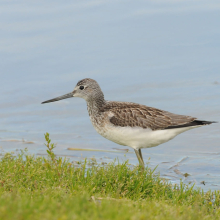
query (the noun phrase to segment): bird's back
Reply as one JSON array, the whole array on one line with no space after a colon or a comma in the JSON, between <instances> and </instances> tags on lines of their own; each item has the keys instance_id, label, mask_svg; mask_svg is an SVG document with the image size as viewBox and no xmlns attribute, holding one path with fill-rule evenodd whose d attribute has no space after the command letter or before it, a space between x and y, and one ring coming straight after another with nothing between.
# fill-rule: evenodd
<instances>
[{"instance_id":1,"label":"bird's back","mask_svg":"<svg viewBox=\"0 0 220 220\"><path fill-rule=\"evenodd\" d=\"M188 116L181 115L175 114L155 108L142 105L134 103L126 102L113 102L109 101L101 108L100 112L107 113L110 115L109 121L115 126L124 127L140 127L144 129L149 128L152 130L157 130L168 129L178 127L189 126L193 126L192 122L196 120L196 118Z\"/></svg>"}]
</instances>

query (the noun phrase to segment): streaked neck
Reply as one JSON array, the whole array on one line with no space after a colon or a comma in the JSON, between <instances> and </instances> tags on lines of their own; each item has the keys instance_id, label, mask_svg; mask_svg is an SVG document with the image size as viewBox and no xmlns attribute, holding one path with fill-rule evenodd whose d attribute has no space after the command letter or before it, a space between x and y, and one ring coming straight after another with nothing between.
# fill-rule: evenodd
<instances>
[{"instance_id":1,"label":"streaked neck","mask_svg":"<svg viewBox=\"0 0 220 220\"><path fill-rule=\"evenodd\" d=\"M101 114L100 113L100 111L103 106L104 104L105 106L106 100L105 102L104 96L105 95L101 94L100 95L95 97L88 100L87 101L87 106L88 112L90 116L93 115Z\"/></svg>"}]
</instances>

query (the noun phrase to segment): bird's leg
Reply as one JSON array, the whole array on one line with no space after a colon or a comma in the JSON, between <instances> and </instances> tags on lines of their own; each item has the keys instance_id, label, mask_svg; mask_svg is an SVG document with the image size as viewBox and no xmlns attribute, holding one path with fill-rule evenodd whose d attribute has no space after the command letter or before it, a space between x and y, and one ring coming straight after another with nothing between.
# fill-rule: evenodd
<instances>
[{"instance_id":1,"label":"bird's leg","mask_svg":"<svg viewBox=\"0 0 220 220\"><path fill-rule=\"evenodd\" d=\"M136 150L135 148L134 150L139 161L139 165L144 169L145 166L144 165L143 157L142 156L141 149Z\"/></svg>"},{"instance_id":2,"label":"bird's leg","mask_svg":"<svg viewBox=\"0 0 220 220\"><path fill-rule=\"evenodd\" d=\"M138 151L140 156L143 168L145 167L143 158L142 153L140 148Z\"/></svg>"},{"instance_id":3,"label":"bird's leg","mask_svg":"<svg viewBox=\"0 0 220 220\"><path fill-rule=\"evenodd\" d=\"M143 164L144 162L142 155L141 149L138 150L138 151L142 160Z\"/></svg>"}]
</instances>

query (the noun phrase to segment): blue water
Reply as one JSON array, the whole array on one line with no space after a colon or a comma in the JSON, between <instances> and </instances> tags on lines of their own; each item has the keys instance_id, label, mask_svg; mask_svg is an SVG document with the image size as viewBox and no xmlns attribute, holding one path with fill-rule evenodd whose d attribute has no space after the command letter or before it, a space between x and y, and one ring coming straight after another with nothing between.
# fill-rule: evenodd
<instances>
[{"instance_id":1,"label":"blue water","mask_svg":"<svg viewBox=\"0 0 220 220\"><path fill-rule=\"evenodd\" d=\"M220 3L216 1L136 1L64 1L28 1L1 1L0 6L0 63L1 69L0 124L0 145L2 153L27 148L29 152L39 155L45 155L46 151L44 144L44 133L49 132L53 142L57 143L56 153L63 156L67 156L72 160L81 160L87 157L95 157L99 162L104 161L110 162L117 158L121 161L128 160L132 164L137 164L137 159L132 149L120 146L105 139L96 133L89 120L85 101L77 98L69 99L54 103L40 105L41 102L72 91L75 85L80 79L88 77L98 81L105 94L106 100L131 101L155 107L175 113L194 116L204 120L220 121L220 31L219 27L220 13ZM220 123L192 130L180 135L173 140L157 147L142 150L146 163L150 157L149 166L153 168L158 165L157 172L175 183L179 183L181 177L186 184L190 182L206 190L210 189L215 190L220 188ZM68 147L113 150L113 148L129 149L129 153L107 152L69 151ZM191 174L187 178L183 177L184 172ZM205 181L205 185L200 182Z\"/></svg>"}]
</instances>

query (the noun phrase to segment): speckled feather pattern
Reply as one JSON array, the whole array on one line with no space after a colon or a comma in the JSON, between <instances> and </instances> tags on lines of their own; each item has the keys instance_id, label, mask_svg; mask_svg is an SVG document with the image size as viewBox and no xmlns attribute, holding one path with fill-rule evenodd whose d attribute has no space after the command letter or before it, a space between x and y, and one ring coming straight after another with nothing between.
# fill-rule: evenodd
<instances>
[{"instance_id":1,"label":"speckled feather pattern","mask_svg":"<svg viewBox=\"0 0 220 220\"><path fill-rule=\"evenodd\" d=\"M110 119L110 121L113 125L123 127L134 127L149 128L153 130L159 130L164 129L170 126L174 126L186 124L191 122L197 119L189 116L187 116L174 114L169 112L154 108L134 103L126 102L107 102L101 107L100 111L104 113L105 112L111 112L113 116Z\"/></svg>"},{"instance_id":2,"label":"speckled feather pattern","mask_svg":"<svg viewBox=\"0 0 220 220\"><path fill-rule=\"evenodd\" d=\"M154 147L165 142L169 141L177 135L183 132L193 128L194 127L187 127L167 130L163 130L164 127L171 124L172 119L167 116L164 117L167 121L159 123L157 127L152 124L152 120L156 119L151 119L150 123L147 121L142 123L141 120L147 120L145 117L142 119L138 119L138 115L134 114L139 111L137 109L137 104L132 103L128 103L112 102L106 101L104 105L100 108L92 102L87 103L88 110L90 117L91 122L98 133L107 139L124 146L129 146L135 149L148 148ZM120 113L115 109L116 105L120 110L120 103L123 107L127 106L127 111L129 114L122 117ZM116 121L111 122L113 118L119 119ZM133 109L133 108L137 111L129 111L129 109ZM150 107L142 106L147 109ZM157 128L157 130L153 130L153 128ZM153 116L156 117L156 112ZM160 129L158 128L160 124Z\"/></svg>"}]
</instances>

